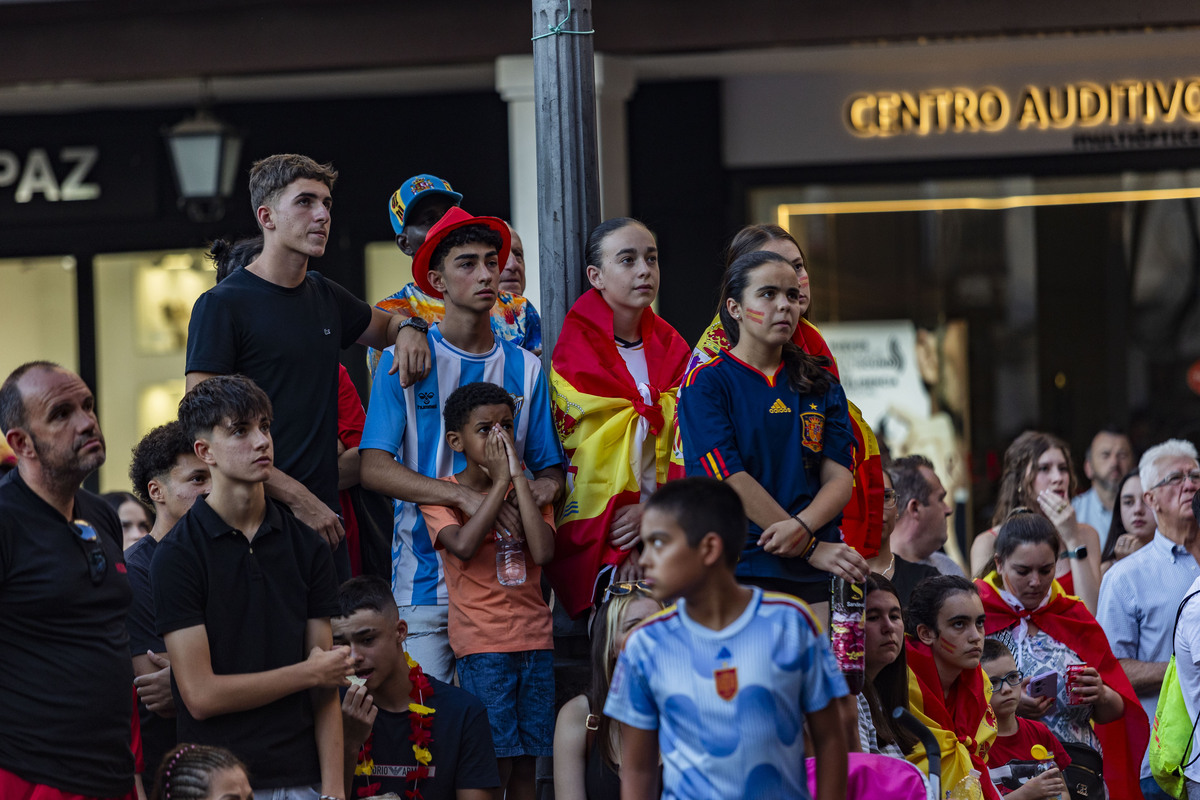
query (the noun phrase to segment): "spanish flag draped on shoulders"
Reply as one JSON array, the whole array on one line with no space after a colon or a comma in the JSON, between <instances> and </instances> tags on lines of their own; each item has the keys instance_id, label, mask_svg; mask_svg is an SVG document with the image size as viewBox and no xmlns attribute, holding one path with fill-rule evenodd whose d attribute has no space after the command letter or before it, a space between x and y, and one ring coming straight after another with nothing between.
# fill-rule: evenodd
<instances>
[{"instance_id":1,"label":"spanish flag draped on shoulders","mask_svg":"<svg viewBox=\"0 0 1200 800\"><path fill-rule=\"evenodd\" d=\"M648 308L642 313L641 333L649 380L644 393L635 382L615 344L612 311L598 291L589 288L568 312L552 355L551 390L556 427L570 461L567 496L556 534L555 558L546 569L554 589L569 614L576 615L591 605L597 576L605 565L617 566L627 554L610 546L609 531L614 513L622 507L640 502L641 490L637 465L646 437L654 437L657 486L684 475L681 455L674 446L677 435L676 406L678 388L684 376L690 349L679 334Z\"/></svg>"},{"instance_id":2,"label":"spanish flag draped on shoulders","mask_svg":"<svg viewBox=\"0 0 1200 800\"><path fill-rule=\"evenodd\" d=\"M1125 672L1112 652L1105 632L1080 600L1066 593L1057 580L1052 583L1048 603L1034 610L1016 609L1001 597L1002 579L993 571L984 578L976 581L986 613L985 634L989 635L1009 628L1026 618L1040 629L1075 652L1084 662L1098 670L1105 685L1115 690L1124 699L1124 715L1113 722L1093 725L1103 749L1103 774L1110 798L1141 798L1140 765L1149 741L1149 725L1148 718Z\"/></svg>"},{"instance_id":3,"label":"spanish flag draped on shoulders","mask_svg":"<svg viewBox=\"0 0 1200 800\"><path fill-rule=\"evenodd\" d=\"M952 789L973 770L978 771L984 799L999 800L1000 795L991 781L987 765L987 754L997 734L996 718L990 706L991 684L985 677L981 666L962 672L947 696L944 691L931 648L911 635L906 640L910 709L914 716L929 728L939 743L941 754L941 782L943 793ZM920 744L906 757L927 773L929 768L924 746Z\"/></svg>"},{"instance_id":4,"label":"spanish flag draped on shoulders","mask_svg":"<svg viewBox=\"0 0 1200 800\"><path fill-rule=\"evenodd\" d=\"M868 559L878 553L882 529L883 485L881 455L876 437L857 407L848 397L849 415L855 438L853 473L854 483L851 498L843 510L842 529L844 541ZM806 319L801 318L793 336L793 342L807 354L827 357L831 363L825 369L841 381L836 361L819 329ZM688 371L716 356L723 349L728 349L731 345L717 314L693 351L687 367Z\"/></svg>"}]
</instances>

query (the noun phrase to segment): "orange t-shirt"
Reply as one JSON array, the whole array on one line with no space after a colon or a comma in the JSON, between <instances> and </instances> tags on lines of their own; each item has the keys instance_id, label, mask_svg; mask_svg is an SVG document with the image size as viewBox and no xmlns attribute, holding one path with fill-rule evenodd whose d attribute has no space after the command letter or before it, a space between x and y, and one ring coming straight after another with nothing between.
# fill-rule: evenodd
<instances>
[{"instance_id":1,"label":"orange t-shirt","mask_svg":"<svg viewBox=\"0 0 1200 800\"><path fill-rule=\"evenodd\" d=\"M525 546L526 581L518 586L502 586L497 578L495 538L487 535L473 558L465 561L445 550L437 539L441 531L451 525L462 526L468 519L461 511L441 506L421 505L432 542L443 558L449 602L448 637L456 658L478 653L516 652L553 649L551 612L542 597L540 569ZM554 512L549 505L542 508L543 519L554 529ZM451 476L439 479L457 483L456 477Z\"/></svg>"}]
</instances>

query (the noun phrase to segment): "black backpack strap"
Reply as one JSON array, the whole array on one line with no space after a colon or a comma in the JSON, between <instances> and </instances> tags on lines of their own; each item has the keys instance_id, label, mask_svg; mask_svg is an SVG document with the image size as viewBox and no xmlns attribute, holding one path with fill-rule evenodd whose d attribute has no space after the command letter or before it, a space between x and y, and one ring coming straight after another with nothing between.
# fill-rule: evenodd
<instances>
[{"instance_id":1,"label":"black backpack strap","mask_svg":"<svg viewBox=\"0 0 1200 800\"><path fill-rule=\"evenodd\" d=\"M1181 602L1178 608L1173 629L1172 644L1172 655L1175 656L1175 639L1179 622L1184 608L1188 601L1200 593L1200 589L1186 596ZM1198 715L1193 724L1187 743L1183 751L1185 755L1190 752L1194 739L1197 727L1200 722L1200 715ZM1193 765L1200 757L1200 752L1191 758L1186 764L1182 764L1180 768L1185 769Z\"/></svg>"},{"instance_id":2,"label":"black backpack strap","mask_svg":"<svg viewBox=\"0 0 1200 800\"><path fill-rule=\"evenodd\" d=\"M1200 589L1188 595L1183 599L1178 607L1173 629L1172 640L1172 652L1174 655L1175 645L1175 640L1178 626L1182 613L1187 602L1200 593Z\"/></svg>"}]
</instances>

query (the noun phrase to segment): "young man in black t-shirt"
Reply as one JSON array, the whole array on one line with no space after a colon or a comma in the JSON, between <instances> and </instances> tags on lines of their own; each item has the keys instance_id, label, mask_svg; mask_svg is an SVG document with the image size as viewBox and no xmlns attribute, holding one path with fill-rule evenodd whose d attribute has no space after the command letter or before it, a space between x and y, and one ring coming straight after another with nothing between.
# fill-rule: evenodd
<instances>
[{"instance_id":1,"label":"young man in black t-shirt","mask_svg":"<svg viewBox=\"0 0 1200 800\"><path fill-rule=\"evenodd\" d=\"M423 331L401 332L402 319L368 305L319 273L308 271L308 259L323 256L330 233L332 198L330 193L338 172L301 155L274 155L255 163L250 174L251 201L264 239L262 254L197 299L190 318L186 362L187 389L216 374L243 374L255 381L270 397L276 413L275 437L279 457L267 483L268 495L287 504L299 519L322 535L331 547L337 547L339 572L349 574L337 496L337 392L339 351L357 342L381 350L404 339L424 341ZM428 349L403 373L404 386L429 372Z\"/></svg>"},{"instance_id":2,"label":"young man in black t-shirt","mask_svg":"<svg viewBox=\"0 0 1200 800\"><path fill-rule=\"evenodd\" d=\"M330 618L336 611L336 583L330 551L318 535L266 496L263 486L272 471L271 404L264 392L243 376L217 376L198 385L180 402L179 419L198 456L211 470L211 493L198 499L157 548L151 570L158 633L162 633L171 662L177 702L179 740L228 747L247 765L256 790L286 790L288 798L312 797L312 792L342 800L342 724L336 688L345 684L351 665L347 647L331 648Z\"/></svg>"},{"instance_id":3,"label":"young man in black t-shirt","mask_svg":"<svg viewBox=\"0 0 1200 800\"><path fill-rule=\"evenodd\" d=\"M210 470L194 453L192 443L176 420L151 430L134 448L129 474L135 494L155 511L155 522L151 531L132 545L124 554L133 597L126 622L139 701L139 715L145 761L152 777L164 755L176 745L176 711L171 691L170 668L165 645L156 628L150 569L158 544L191 507L197 497L207 493L210 487Z\"/></svg>"},{"instance_id":4,"label":"young man in black t-shirt","mask_svg":"<svg viewBox=\"0 0 1200 800\"><path fill-rule=\"evenodd\" d=\"M0 483L0 797L79 798L134 798L134 757L131 751L132 674L125 621L131 595L121 551L121 522L103 500L81 489L82 480L104 463L106 453L91 391L78 376L50 362L31 362L15 369L0 387L0 423L18 464Z\"/></svg>"},{"instance_id":5,"label":"young man in black t-shirt","mask_svg":"<svg viewBox=\"0 0 1200 800\"><path fill-rule=\"evenodd\" d=\"M362 576L346 582L339 591L340 614L332 620L335 644L350 646L355 679L342 698L346 797L417 792L426 800L490 800L501 783L486 708L476 697L463 690L424 675L416 661L410 661L404 647L407 625L400 617L388 582L374 576ZM431 709L433 713L416 713L411 705ZM413 744L423 749L420 760Z\"/></svg>"}]
</instances>

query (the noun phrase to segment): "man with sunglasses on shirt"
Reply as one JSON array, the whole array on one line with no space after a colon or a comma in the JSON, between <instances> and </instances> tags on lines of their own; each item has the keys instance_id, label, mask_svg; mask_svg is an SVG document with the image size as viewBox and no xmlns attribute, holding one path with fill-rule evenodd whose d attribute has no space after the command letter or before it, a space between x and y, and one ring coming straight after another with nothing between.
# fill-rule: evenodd
<instances>
[{"instance_id":1,"label":"man with sunglasses on shirt","mask_svg":"<svg viewBox=\"0 0 1200 800\"><path fill-rule=\"evenodd\" d=\"M83 480L104 463L106 453L91 391L79 376L50 362L36 361L17 367L0 386L0 428L17 458L17 467L0 480L0 643L0 780L0 797L135 799L134 757L131 751L132 673L125 619L131 596L121 549L121 526L114 512L98 497L80 489Z\"/></svg>"}]
</instances>

